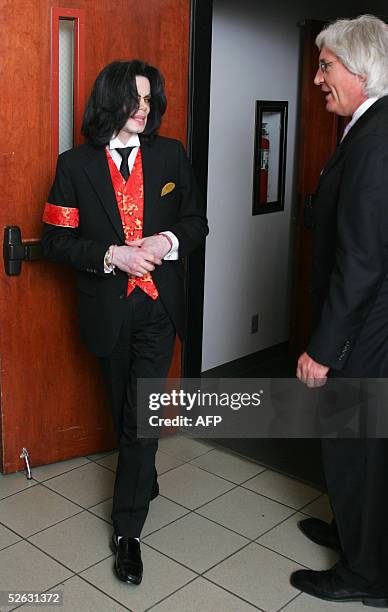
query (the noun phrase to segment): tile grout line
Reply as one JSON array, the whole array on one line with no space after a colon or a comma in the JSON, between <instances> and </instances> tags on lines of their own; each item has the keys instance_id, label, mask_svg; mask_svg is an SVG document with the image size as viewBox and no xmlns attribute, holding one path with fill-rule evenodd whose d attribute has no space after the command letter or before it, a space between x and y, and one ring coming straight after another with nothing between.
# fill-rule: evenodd
<instances>
[{"instance_id":1,"label":"tile grout line","mask_svg":"<svg viewBox=\"0 0 388 612\"><path fill-rule=\"evenodd\" d=\"M328 493L321 493L318 497L310 502L306 503L305 505L300 508L300 511L302 511L307 507L312 504L316 502L320 499L324 497ZM310 514L309 516L311 516Z\"/></svg>"},{"instance_id":2,"label":"tile grout line","mask_svg":"<svg viewBox=\"0 0 388 612\"><path fill-rule=\"evenodd\" d=\"M276 500L268 497L257 492L242 486L243 485L235 485L235 486L215 497L195 508L194 510L198 510L202 508L208 504L219 499L224 495L226 495L234 491L239 488L241 488L253 494L273 502L290 510L295 511L299 511L294 508Z\"/></svg>"},{"instance_id":3,"label":"tile grout line","mask_svg":"<svg viewBox=\"0 0 388 612\"><path fill-rule=\"evenodd\" d=\"M229 531L234 534L244 538L252 542L257 542L258 539L268 533L273 529L279 527L282 523L286 521L297 513L296 512L288 516L265 531L254 538L241 533L219 522L212 518L202 515L195 510L191 513L196 514L200 517L213 523Z\"/></svg>"},{"instance_id":4,"label":"tile grout line","mask_svg":"<svg viewBox=\"0 0 388 612\"><path fill-rule=\"evenodd\" d=\"M51 476L42 480L43 481L38 481L37 480L38 484L43 484L71 473L90 465L94 465L109 471L113 471L109 468L95 461L88 459L88 461L80 465L55 475L56 476ZM86 456L82 458L87 458Z\"/></svg>"},{"instance_id":5,"label":"tile grout line","mask_svg":"<svg viewBox=\"0 0 388 612\"><path fill-rule=\"evenodd\" d=\"M54 476L51 476L42 480L39 480L32 475L32 479L33 483L32 485L28 485L19 490L16 491L0 499L0 504L4 500L30 489L38 485L69 473L83 467L89 463L98 463L85 456L79 458L85 458L89 460L84 463L59 473ZM36 469L43 467L43 468L47 466L36 466ZM33 474L34 467L30 468ZM21 474L21 471L14 474ZM46 465L52 465L51 463ZM5 477L8 475L4 475Z\"/></svg>"},{"instance_id":6,"label":"tile grout line","mask_svg":"<svg viewBox=\"0 0 388 612\"><path fill-rule=\"evenodd\" d=\"M255 542L249 541L242 546L229 555L212 566L208 568L201 573L202 578L206 578L205 574L211 571L221 564L228 560L236 554L241 552L243 550Z\"/></svg>"},{"instance_id":7,"label":"tile grout line","mask_svg":"<svg viewBox=\"0 0 388 612\"><path fill-rule=\"evenodd\" d=\"M43 593L48 593L53 589L55 589L66 582L72 578L74 578L74 574L71 576L69 576L63 580L62 580L56 584L40 591L38 592ZM25 604L23 603L19 606L14 607L16 608L12 608L12 610L17 610L21 608L26 607L31 604Z\"/></svg>"},{"instance_id":8,"label":"tile grout line","mask_svg":"<svg viewBox=\"0 0 388 612\"><path fill-rule=\"evenodd\" d=\"M45 590L41 593L47 593L74 578L75 577L79 578L89 586L90 586L109 599L123 607L123 608L129 612L134 612L124 604L112 597L107 593L100 589L99 587L85 579L79 574L75 574L67 578L62 581L56 585ZM18 607L13 609L15 609L24 607L24 603L20 606L16 606Z\"/></svg>"},{"instance_id":9,"label":"tile grout line","mask_svg":"<svg viewBox=\"0 0 388 612\"><path fill-rule=\"evenodd\" d=\"M159 450L170 457L173 457L174 459L182 461L184 463L188 463L213 451L214 449L215 448L211 448L204 452L187 459L186 457L183 457L167 451L160 448L157 449Z\"/></svg>"},{"instance_id":10,"label":"tile grout line","mask_svg":"<svg viewBox=\"0 0 388 612\"><path fill-rule=\"evenodd\" d=\"M112 553L103 558L89 566L79 571L72 569L68 566L62 561L56 558L50 553L40 547L40 546L33 542L25 541L32 546L64 568L69 571L74 575L79 575L81 572L86 571L101 562L107 559L112 556Z\"/></svg>"},{"instance_id":11,"label":"tile grout line","mask_svg":"<svg viewBox=\"0 0 388 612\"><path fill-rule=\"evenodd\" d=\"M144 539L156 533L165 527L169 526L174 523L185 517L189 514L193 513L193 511L170 499L162 495L159 497L163 497L186 511L184 514L174 519L170 522L163 525L154 530L149 532L143 536L140 537L141 542L146 543ZM108 524L113 529L113 525L111 521L104 518L98 515L91 511L91 509L87 509L86 511L96 517Z\"/></svg>"},{"instance_id":12,"label":"tile grout line","mask_svg":"<svg viewBox=\"0 0 388 612\"><path fill-rule=\"evenodd\" d=\"M129 612L135 612L130 608L104 591L99 587L94 584L81 575L80 574L76 574L78 578L80 578L84 582L89 585L96 589L96 590L104 595L113 601L121 606L126 610ZM87 570L82 570L85 571Z\"/></svg>"},{"instance_id":13,"label":"tile grout line","mask_svg":"<svg viewBox=\"0 0 388 612\"><path fill-rule=\"evenodd\" d=\"M66 521L83 513L84 510L80 510L80 511L65 518L55 523L49 525L41 529L26 536L20 536L27 541L29 541L29 538L36 536L53 527L57 527Z\"/></svg>"},{"instance_id":14,"label":"tile grout line","mask_svg":"<svg viewBox=\"0 0 388 612\"><path fill-rule=\"evenodd\" d=\"M263 548L292 562L299 564L300 563L258 542L259 539L298 513L304 514L302 510L322 497L324 493L320 493L316 498L307 502L299 509L294 508L267 496L247 488L245 484L269 468L264 468L254 476L247 479L240 483L236 483L197 465L192 462L218 449L214 447L196 457L186 460L160 449L160 452L182 462L181 465L169 469L160 474L161 476L184 465L189 464L203 471L219 478L233 485L229 490L202 504L194 509L188 508L180 503L164 495L161 496L188 511L182 516L178 517L169 523L147 534L146 538L182 519L192 514L199 516L247 540L247 543L214 565L200 573L185 565L154 547L146 542L143 543L158 553L170 559L175 563L197 575L192 580L152 605L152 606L146 610L150 610L199 578L199 576L218 587L259 610L261 609L238 595L207 578L204 574L221 564L234 555L240 552L250 544L254 543ZM255 538L256 539L249 538L207 517L200 514L196 511L212 502L233 491L239 487L241 487L269 500L279 504L293 511L293 513ZM47 489L79 507L81 511L64 519L26 537L22 536L6 525L0 522L4 527L8 529L18 537L27 542L72 573L73 575L58 584L62 584L76 575L81 579L103 594L128 610L121 602L117 601L83 577L78 571L76 572L68 567L28 540L28 538L43 532L52 527L59 525L63 522L77 516L83 512L87 512L108 524L112 524L105 519L91 511L93 507L111 499L111 497L105 499L92 506L86 508L69 498L45 485L45 483L55 478L76 470L90 463L94 463L111 472L115 472L115 470L101 464L96 460L90 459L87 456L88 462L61 473L42 481L36 481L34 478L34 485L26 487L7 496L2 499L7 499L30 488L40 484ZM112 556L110 555L100 560L88 567L79 571L85 572ZM279 609L279 612L285 608L290 602L300 596L300 593ZM5 550L19 542L16 542L0 550ZM114 453L115 451L106 455L107 456ZM51 590L56 587L50 587ZM250 462L256 465L261 465ZM291 477L292 480L297 481Z\"/></svg>"},{"instance_id":15,"label":"tile grout line","mask_svg":"<svg viewBox=\"0 0 388 612\"><path fill-rule=\"evenodd\" d=\"M10 498L14 496L27 490L32 489L38 485L39 484L41 484L33 479L31 480L34 480L34 483L26 486L21 489L3 497L0 500L0 504L5 500Z\"/></svg>"},{"instance_id":16,"label":"tile grout line","mask_svg":"<svg viewBox=\"0 0 388 612\"><path fill-rule=\"evenodd\" d=\"M300 512L299 510L295 510L294 512L287 517L283 519L273 527L270 528L255 538L253 541L257 542L257 540L271 532L274 529L278 527L293 517Z\"/></svg>"},{"instance_id":17,"label":"tile grout line","mask_svg":"<svg viewBox=\"0 0 388 612\"><path fill-rule=\"evenodd\" d=\"M2 526L10 531L16 535L20 538L21 536L12 528L8 527L6 524L1 521L0 522L0 526ZM0 553L1 551L3 549L0 549Z\"/></svg>"},{"instance_id":18,"label":"tile grout line","mask_svg":"<svg viewBox=\"0 0 388 612\"><path fill-rule=\"evenodd\" d=\"M313 503L319 499L322 495L321 493L316 497L307 502L300 508L296 508L290 505L273 498L269 497L269 496L251 489L250 489L244 485L240 485L247 490L255 493L272 501L282 505L292 510L299 511L312 503Z\"/></svg>"},{"instance_id":19,"label":"tile grout line","mask_svg":"<svg viewBox=\"0 0 388 612\"><path fill-rule=\"evenodd\" d=\"M194 514L199 517L208 521L248 541L246 545L253 543L262 546L263 548L267 548L260 544L257 540L279 526L300 512L296 509L292 514L286 517L267 530L265 531L255 538L251 538L224 525L211 518L202 515L197 512L197 509L194 510L189 510L189 512L182 516L175 519L169 523L159 528L152 532L148 533L142 543L147 544L151 547L159 552L162 552L153 545L146 541L147 538L161 531L166 527L170 526L182 519L189 517L190 514ZM222 560L216 564L205 571L212 569L222 562ZM269 548L268 549L280 556L284 556ZM236 551L235 552L245 547L245 545ZM290 560L299 563L294 560Z\"/></svg>"},{"instance_id":20,"label":"tile grout line","mask_svg":"<svg viewBox=\"0 0 388 612\"><path fill-rule=\"evenodd\" d=\"M144 540L150 536L155 534L163 529L172 525L176 522L177 522L181 519L185 518L194 512L190 510L184 514L174 519L170 522L148 533L142 537L141 535L140 539L141 543L146 543Z\"/></svg>"},{"instance_id":21,"label":"tile grout line","mask_svg":"<svg viewBox=\"0 0 388 612\"><path fill-rule=\"evenodd\" d=\"M266 471L268 471L266 467L261 470L256 474L238 483L232 480L211 471L211 470L198 465L192 462L196 460L197 459L194 459L189 462L186 463L203 471L219 478L226 481L227 482L240 486L242 486L250 480L265 472Z\"/></svg>"},{"instance_id":22,"label":"tile grout line","mask_svg":"<svg viewBox=\"0 0 388 612\"><path fill-rule=\"evenodd\" d=\"M75 576L69 576L69 577L63 580L55 585L52 586L47 589L40 591L42 593L49 593L49 591L58 587L63 584ZM25 604L23 602L22 604L11 609L13 610L22 608ZM30 604L26 604L26 606L27 608L27 605L31 605Z\"/></svg>"},{"instance_id":23,"label":"tile grout line","mask_svg":"<svg viewBox=\"0 0 388 612\"><path fill-rule=\"evenodd\" d=\"M299 508L296 508L278 500L270 497L269 496L249 488L245 485L250 481L267 471L272 471L268 468L265 468L253 477L252 476L245 480L240 483L235 483L235 482L208 470L191 462L194 461L199 457L190 460L186 461L181 465L171 469L170 471L178 469L184 465L191 465L196 468L206 473L208 473L228 483L235 485L234 487L217 497L219 497L233 490L237 487L240 486L249 491L277 503L282 505L292 510L300 510L313 503L325 494L321 492L317 492L317 496L308 501ZM296 479L291 477L287 477L294 482L301 483ZM310 486L309 484L304 486ZM161 476L165 475L163 473Z\"/></svg>"},{"instance_id":24,"label":"tile grout line","mask_svg":"<svg viewBox=\"0 0 388 612\"><path fill-rule=\"evenodd\" d=\"M258 607L242 597L222 586L216 583L201 575L202 576L197 576L187 583L183 585L165 597L154 604L149 608L143 611L145 612L149 612L161 603L167 600L174 595L196 581L201 578L210 584L229 594L243 602L248 604L261 612L265 612L264 610Z\"/></svg>"},{"instance_id":25,"label":"tile grout line","mask_svg":"<svg viewBox=\"0 0 388 612\"><path fill-rule=\"evenodd\" d=\"M178 589L170 593L164 598L152 604L151 608L148 608L144 611L150 610L157 605L170 597L175 593L189 585L200 577L204 579L239 599L261 611L262 609L256 606L249 601L218 584L205 576L204 574L215 568L234 555L240 552L255 541L248 541L248 542L226 557L207 569L200 573L192 568L187 566L151 545L143 543L159 554L169 559L173 562L196 575L194 578ZM72 573L73 574L56 585L50 587L43 592L51 590L70 579L76 576L83 580L105 596L111 599L131 612L132 611L119 601L113 598L107 593L98 587L84 576L81 575L114 555L110 554L87 567L77 571L72 569L32 542L28 542L35 548Z\"/></svg>"},{"instance_id":26,"label":"tile grout line","mask_svg":"<svg viewBox=\"0 0 388 612\"><path fill-rule=\"evenodd\" d=\"M187 463L190 463L182 460L180 461L182 461L179 465L172 467L171 467L166 470L162 472L158 472L158 477L159 477L181 467ZM96 462L96 463L102 467L104 467L114 473L116 473L116 468L114 469L107 466L105 466Z\"/></svg>"},{"instance_id":27,"label":"tile grout line","mask_svg":"<svg viewBox=\"0 0 388 612\"><path fill-rule=\"evenodd\" d=\"M210 583L222 589L228 593L236 597L245 603L249 604L250 605L261 612L269 612L264 609L259 607L255 604L254 604L250 601L238 595L232 591L231 591L225 587L217 583L211 579L205 576L202 576L203 579L206 580Z\"/></svg>"},{"instance_id":28,"label":"tile grout line","mask_svg":"<svg viewBox=\"0 0 388 612\"><path fill-rule=\"evenodd\" d=\"M174 558L165 552L158 549L153 545L146 542L143 543L156 552L162 555L197 575L197 577L205 577L204 574L209 571L213 569L218 565L222 563L231 557L235 554L241 551L248 546L254 542L248 541L231 553L224 558L220 559L218 562L206 569L201 571L196 570L186 565L180 561Z\"/></svg>"},{"instance_id":29,"label":"tile grout line","mask_svg":"<svg viewBox=\"0 0 388 612\"><path fill-rule=\"evenodd\" d=\"M291 599L289 601L276 611L276 612L280 612L285 609L288 605L294 601L302 595L302 592L299 593Z\"/></svg>"},{"instance_id":30,"label":"tile grout line","mask_svg":"<svg viewBox=\"0 0 388 612\"><path fill-rule=\"evenodd\" d=\"M70 502L84 510L86 510L90 507L94 507L96 505L100 505L98 504L103 503L109 500L113 496L110 496L101 500L95 504L91 506L87 506L85 507L80 504L80 502L75 501L71 498L67 497L62 493L51 488L45 485L45 483L42 483L42 487L43 486L48 490L58 495L64 499Z\"/></svg>"},{"instance_id":31,"label":"tile grout line","mask_svg":"<svg viewBox=\"0 0 388 612\"><path fill-rule=\"evenodd\" d=\"M143 546L147 546L147 547L177 564L187 570L197 575L195 577L202 575L196 570L176 559L175 559L166 553L160 550L154 546L144 541L143 543L142 541Z\"/></svg>"},{"instance_id":32,"label":"tile grout line","mask_svg":"<svg viewBox=\"0 0 388 612\"><path fill-rule=\"evenodd\" d=\"M202 515L197 511L210 503L220 498L224 495L236 489L242 485L236 485L229 490L208 501L194 509L189 508L170 498L163 496L164 498L188 511L185 514L179 517L157 529L148 533L145 537L146 538L182 519L190 514L195 514L200 517L210 521L227 530L234 534L256 543L258 539L265 535L299 512L299 510L292 508L265 496L262 496L283 506L294 511L291 515L287 517L255 538L251 538L232 529L218 522L211 518ZM56 493L68 501L76 504L80 509L80 511L53 524L26 536L13 532L20 538L32 544L29 539L30 538L41 533L66 521L71 519L73 517L77 516L83 512L87 512L97 518L112 526L111 522L94 513L88 508L84 508L72 500L55 491L54 492ZM108 498L95 505L98 505L112 498ZM8 546L4 547L3 551L13 545L12 543ZM251 490L251 492L259 496L262 495ZM49 490L53 492L49 487L44 487ZM313 502L310 502L305 505L308 505ZM3 525L7 528L9 526Z\"/></svg>"},{"instance_id":33,"label":"tile grout line","mask_svg":"<svg viewBox=\"0 0 388 612\"><path fill-rule=\"evenodd\" d=\"M251 540L251 541L255 541L259 538L265 535L274 528L278 526L283 522L293 516L298 512L299 512L307 506L316 501L322 496L322 494L313 500L309 501L303 506L299 509L293 508L278 501L244 487L243 488L250 491L255 494L263 497L294 511L290 516L276 524L274 527L272 527L255 538L250 538L225 526L218 522L202 515L197 511L211 503L219 499L224 495L235 490L239 487L244 486L241 484L231 483L235 485L226 492L222 493L214 498L207 501L202 504L194 509L187 507L164 495L163 497L185 509L187 512L186 514L163 526L149 533L144 537L147 537L156 533L165 527L172 524L190 513L193 513L204 518L209 520L222 527L227 529L231 532ZM66 497L62 494L50 488L45 486L44 481L38 484L40 484L49 491L53 492L63 498L72 503L80 508L80 512L78 512L57 522L27 536L24 536L15 531L11 529L9 529L19 537L27 541L29 538L34 536L73 517L78 515L85 511L111 525L109 521L92 512L90 508L95 506L87 507L85 508L78 503L71 499ZM111 499L111 496L99 502L94 505L98 505L107 501ZM8 529L10 528L4 523L0 523L1 524ZM222 479L230 483L232 482L224 479ZM79 466L75 469L77 469L84 466ZM23 490L18 492L19 493L23 493ZM10 546L6 546L3 550ZM171 469L177 469L176 467Z\"/></svg>"},{"instance_id":34,"label":"tile grout line","mask_svg":"<svg viewBox=\"0 0 388 612\"><path fill-rule=\"evenodd\" d=\"M144 610L144 612L148 612L150 611L160 604L169 599L169 598L185 588L197 580L198 580L198 576L195 576L185 584L178 588L173 591L166 596L156 602L149 607Z\"/></svg>"},{"instance_id":35,"label":"tile grout line","mask_svg":"<svg viewBox=\"0 0 388 612\"><path fill-rule=\"evenodd\" d=\"M279 556L291 562L296 564L302 568L307 569L311 569L310 567L285 555L284 554L274 550L265 545L255 541L254 543L262 548Z\"/></svg>"}]
</instances>

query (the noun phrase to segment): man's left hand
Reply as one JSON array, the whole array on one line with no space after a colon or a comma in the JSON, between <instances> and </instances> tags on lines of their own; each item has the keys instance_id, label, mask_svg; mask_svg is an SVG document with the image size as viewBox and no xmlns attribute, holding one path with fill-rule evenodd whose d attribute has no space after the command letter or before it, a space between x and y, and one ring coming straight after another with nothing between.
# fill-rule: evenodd
<instances>
[{"instance_id":1,"label":"man's left hand","mask_svg":"<svg viewBox=\"0 0 388 612\"><path fill-rule=\"evenodd\" d=\"M170 251L171 247L170 242L166 236L158 234L153 236L145 237L141 239L126 243L131 246L144 247L149 252L161 259Z\"/></svg>"},{"instance_id":2,"label":"man's left hand","mask_svg":"<svg viewBox=\"0 0 388 612\"><path fill-rule=\"evenodd\" d=\"M305 352L300 357L298 361L297 370L296 374L298 379L309 387L313 388L325 385L327 381L327 375L330 368L315 361Z\"/></svg>"}]
</instances>

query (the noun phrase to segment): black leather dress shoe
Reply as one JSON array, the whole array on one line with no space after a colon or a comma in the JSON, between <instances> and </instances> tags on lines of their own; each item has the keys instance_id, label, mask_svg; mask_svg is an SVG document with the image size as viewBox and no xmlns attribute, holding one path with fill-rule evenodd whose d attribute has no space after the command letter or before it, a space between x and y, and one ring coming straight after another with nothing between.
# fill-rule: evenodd
<instances>
[{"instance_id":1,"label":"black leather dress shoe","mask_svg":"<svg viewBox=\"0 0 388 612\"><path fill-rule=\"evenodd\" d=\"M303 592L324 600L336 602L361 602L365 605L384 608L388 607L388 596L378 596L372 593L358 589L345 583L343 579L339 576L335 568L324 571L302 570L298 570L291 575L290 581L293 586Z\"/></svg>"},{"instance_id":2,"label":"black leather dress shoe","mask_svg":"<svg viewBox=\"0 0 388 612\"><path fill-rule=\"evenodd\" d=\"M316 544L328 547L336 551L340 551L341 549L339 539L335 528L320 519L314 518L308 518L298 522L298 526L304 535Z\"/></svg>"},{"instance_id":3,"label":"black leather dress shoe","mask_svg":"<svg viewBox=\"0 0 388 612\"><path fill-rule=\"evenodd\" d=\"M123 581L134 584L141 584L143 573L143 566L141 557L140 544L135 538L121 537L118 542L116 534L113 534L112 539L112 549L115 554L114 570L117 577Z\"/></svg>"}]
</instances>

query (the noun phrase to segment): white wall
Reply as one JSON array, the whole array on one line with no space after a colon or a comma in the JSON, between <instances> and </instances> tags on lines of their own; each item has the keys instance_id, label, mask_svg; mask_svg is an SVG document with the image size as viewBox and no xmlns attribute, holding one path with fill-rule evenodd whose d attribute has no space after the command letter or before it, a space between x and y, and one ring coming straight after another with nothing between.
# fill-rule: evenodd
<instances>
[{"instance_id":1,"label":"white wall","mask_svg":"<svg viewBox=\"0 0 388 612\"><path fill-rule=\"evenodd\" d=\"M202 370L208 369L287 340L289 336L289 318L292 263L292 213L295 202L296 151L300 39L298 22L306 18L326 19L341 16L352 16L365 12L382 12L383 2L369 2L367 8L350 0L331 0L318 10L307 0L277 0L262 2L251 0L214 0L209 157L208 212L210 230L206 251L203 356ZM252 195L255 100L289 100L285 205L284 212L252 216ZM257 334L250 334L251 318L256 312L259 316L259 330Z\"/></svg>"}]
</instances>

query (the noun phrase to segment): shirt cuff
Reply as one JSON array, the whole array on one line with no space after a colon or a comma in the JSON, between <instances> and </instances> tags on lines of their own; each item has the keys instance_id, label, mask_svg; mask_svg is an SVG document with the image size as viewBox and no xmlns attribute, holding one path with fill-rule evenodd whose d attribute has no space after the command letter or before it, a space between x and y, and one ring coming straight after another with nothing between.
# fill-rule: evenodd
<instances>
[{"instance_id":1,"label":"shirt cuff","mask_svg":"<svg viewBox=\"0 0 388 612\"><path fill-rule=\"evenodd\" d=\"M160 232L160 234L165 235L169 237L172 243L172 246L169 251L163 258L165 260L178 260L179 258L179 241L175 234L169 231L163 231L165 232Z\"/></svg>"}]
</instances>

